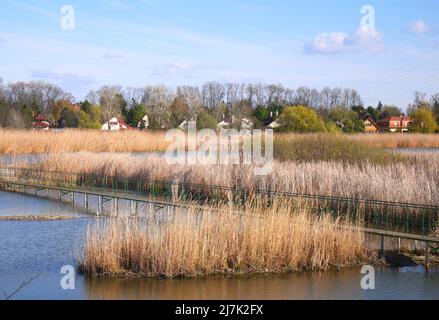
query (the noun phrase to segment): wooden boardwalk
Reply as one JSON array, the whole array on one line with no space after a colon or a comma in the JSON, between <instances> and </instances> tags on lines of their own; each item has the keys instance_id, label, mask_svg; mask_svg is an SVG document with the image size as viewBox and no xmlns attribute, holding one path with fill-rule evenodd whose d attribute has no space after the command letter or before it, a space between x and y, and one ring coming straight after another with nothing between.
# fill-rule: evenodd
<instances>
[{"instance_id":1,"label":"wooden boardwalk","mask_svg":"<svg viewBox=\"0 0 439 320\"><path fill-rule=\"evenodd\" d=\"M71 195L74 202L74 194L79 194L84 196L84 206L88 207L88 197L93 196L98 199L98 208L103 210L103 204L111 200L115 200L117 206L117 201L122 200L135 202L137 208L137 203L151 204L155 210L159 210L165 207L184 208L190 207L201 210L218 210L207 205L198 205L193 202L182 201L176 194L172 196L173 200L168 200L157 197L146 196L127 191L127 192L114 191L100 188L72 187L53 186L40 184L23 182L6 179L0 179L0 186L7 191L17 191L17 188L31 188L35 190L35 196L41 191L58 191L60 199L66 195ZM369 234L385 237L413 240L425 242L426 244L431 243L439 243L439 237L399 232L388 230L368 228L360 228L354 227L353 229Z\"/></svg>"}]
</instances>

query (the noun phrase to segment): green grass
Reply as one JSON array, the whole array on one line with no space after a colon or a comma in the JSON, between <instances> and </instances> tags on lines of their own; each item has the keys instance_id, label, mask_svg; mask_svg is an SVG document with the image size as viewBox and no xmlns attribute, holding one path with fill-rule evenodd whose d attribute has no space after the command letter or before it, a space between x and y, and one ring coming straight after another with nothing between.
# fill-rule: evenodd
<instances>
[{"instance_id":1,"label":"green grass","mask_svg":"<svg viewBox=\"0 0 439 320\"><path fill-rule=\"evenodd\" d=\"M352 140L345 136L337 134L310 134L312 135L284 136L279 135L275 137L274 146L274 158L280 161L301 161L305 162L314 161L335 161L353 164L359 164L368 162L373 164L382 165L405 161L405 158L401 155L394 154L384 149L367 145L360 142Z\"/></svg>"}]
</instances>

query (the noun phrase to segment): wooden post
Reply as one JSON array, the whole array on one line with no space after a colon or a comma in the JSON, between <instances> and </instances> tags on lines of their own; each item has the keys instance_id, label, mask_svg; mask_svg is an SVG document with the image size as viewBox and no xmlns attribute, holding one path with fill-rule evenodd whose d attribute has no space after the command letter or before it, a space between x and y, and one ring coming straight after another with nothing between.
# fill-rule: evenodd
<instances>
[{"instance_id":1,"label":"wooden post","mask_svg":"<svg viewBox=\"0 0 439 320\"><path fill-rule=\"evenodd\" d=\"M381 256L380 256L381 258L384 257L384 235L381 235L381 244L380 248L381 246L380 250Z\"/></svg>"},{"instance_id":2,"label":"wooden post","mask_svg":"<svg viewBox=\"0 0 439 320\"><path fill-rule=\"evenodd\" d=\"M425 251L426 249L425 256L425 265L428 271L429 263L429 256L428 258L429 250L429 244L427 240L425 243Z\"/></svg>"},{"instance_id":3,"label":"wooden post","mask_svg":"<svg viewBox=\"0 0 439 320\"><path fill-rule=\"evenodd\" d=\"M398 238L397 241L398 239L398 244L397 248L398 250L398 254L400 254L401 248L401 239L399 236Z\"/></svg>"},{"instance_id":4,"label":"wooden post","mask_svg":"<svg viewBox=\"0 0 439 320\"><path fill-rule=\"evenodd\" d=\"M102 196L98 196L98 216L101 212L102 214L103 209Z\"/></svg>"},{"instance_id":5,"label":"wooden post","mask_svg":"<svg viewBox=\"0 0 439 320\"><path fill-rule=\"evenodd\" d=\"M178 193L179 187L178 182L173 182L171 186L172 201L175 202L178 200Z\"/></svg>"}]
</instances>

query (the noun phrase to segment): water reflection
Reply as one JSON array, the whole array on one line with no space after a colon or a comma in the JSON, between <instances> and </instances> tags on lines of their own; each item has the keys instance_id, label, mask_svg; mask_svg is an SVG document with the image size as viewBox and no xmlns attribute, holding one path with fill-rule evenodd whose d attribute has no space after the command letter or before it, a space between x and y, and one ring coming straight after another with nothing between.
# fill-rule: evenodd
<instances>
[{"instance_id":1,"label":"water reflection","mask_svg":"<svg viewBox=\"0 0 439 320\"><path fill-rule=\"evenodd\" d=\"M360 268L352 268L334 271L315 273L304 272L275 275L251 275L231 277L213 277L189 279L162 280L148 279L112 279L90 278L84 279L84 290L88 299L158 299L177 300L182 299L201 300L220 299L218 300L251 299L271 300L276 299L293 299L297 300L314 299L439 299L439 274L437 268L426 274L424 268L411 268L411 274L407 274L408 268L403 272L397 269L377 268L376 273L376 290L363 290L360 285L362 276Z\"/></svg>"},{"instance_id":2,"label":"water reflection","mask_svg":"<svg viewBox=\"0 0 439 320\"><path fill-rule=\"evenodd\" d=\"M439 269L431 269L427 274L422 267L416 267L395 269L385 268L376 268L376 290L367 291L361 290L360 283L362 275L359 268L352 268L335 271L316 273L303 272L286 274L246 275L231 277L209 277L189 279L162 280L152 279L112 279L90 278L78 275L76 279L76 290L61 290L59 283L61 278L60 267L67 264L75 265L75 248L80 247L87 226L96 219L83 218L74 220L43 222L30 222L0 221L0 242L2 246L0 253L0 290L11 292L23 281L39 273L43 274L19 293L16 299L243 299L439 299ZM54 200L38 198L11 193L0 192L0 215L29 214L77 214L87 217L80 209Z\"/></svg>"}]
</instances>

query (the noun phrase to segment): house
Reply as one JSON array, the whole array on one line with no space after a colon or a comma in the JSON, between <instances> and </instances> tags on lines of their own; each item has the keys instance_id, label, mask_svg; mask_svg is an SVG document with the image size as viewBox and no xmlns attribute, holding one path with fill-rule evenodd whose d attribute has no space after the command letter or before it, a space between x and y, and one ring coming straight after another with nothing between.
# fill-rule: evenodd
<instances>
[{"instance_id":1,"label":"house","mask_svg":"<svg viewBox=\"0 0 439 320\"><path fill-rule=\"evenodd\" d=\"M50 123L43 115L39 114L40 115L36 116L34 120L35 120L32 124L32 125L34 129L45 130L49 130L50 126Z\"/></svg>"},{"instance_id":2,"label":"house","mask_svg":"<svg viewBox=\"0 0 439 320\"><path fill-rule=\"evenodd\" d=\"M217 130L220 130L229 128L230 124L230 123L224 120L223 120L217 124Z\"/></svg>"},{"instance_id":3,"label":"house","mask_svg":"<svg viewBox=\"0 0 439 320\"><path fill-rule=\"evenodd\" d=\"M394 133L395 132L408 132L412 119L410 116L406 116L403 115L399 116L389 116L377 121L377 124L381 131L390 132Z\"/></svg>"},{"instance_id":4,"label":"house","mask_svg":"<svg viewBox=\"0 0 439 320\"><path fill-rule=\"evenodd\" d=\"M269 129L276 129L280 127L281 125L280 121L277 119L273 121L266 127Z\"/></svg>"},{"instance_id":5,"label":"house","mask_svg":"<svg viewBox=\"0 0 439 320\"><path fill-rule=\"evenodd\" d=\"M101 130L104 131L112 131L127 130L132 128L127 124L125 123L121 117L122 116L117 116L119 117L114 117L107 122L103 124Z\"/></svg>"},{"instance_id":6,"label":"house","mask_svg":"<svg viewBox=\"0 0 439 320\"><path fill-rule=\"evenodd\" d=\"M223 120L217 124L217 130L226 129L233 127L238 127L236 126L239 121L236 121L235 117L233 116L226 118L223 114ZM240 121L240 129L246 129L248 130L253 129L254 125L253 121L249 119L244 117Z\"/></svg>"},{"instance_id":7,"label":"house","mask_svg":"<svg viewBox=\"0 0 439 320\"><path fill-rule=\"evenodd\" d=\"M188 128L188 122L189 121L185 120L177 127L181 130L187 130Z\"/></svg>"},{"instance_id":8,"label":"house","mask_svg":"<svg viewBox=\"0 0 439 320\"><path fill-rule=\"evenodd\" d=\"M137 124L138 129L147 129L149 125L149 119L147 115L145 115L138 124L138 126Z\"/></svg>"},{"instance_id":9,"label":"house","mask_svg":"<svg viewBox=\"0 0 439 320\"><path fill-rule=\"evenodd\" d=\"M249 130L253 129L254 125L254 124L250 119L246 118L242 118L241 121L241 129L245 129Z\"/></svg>"},{"instance_id":10,"label":"house","mask_svg":"<svg viewBox=\"0 0 439 320\"><path fill-rule=\"evenodd\" d=\"M380 128L374 120L370 114L365 114L363 118L364 124L364 132L367 133L378 133L380 130Z\"/></svg>"}]
</instances>

